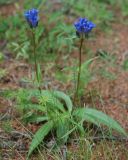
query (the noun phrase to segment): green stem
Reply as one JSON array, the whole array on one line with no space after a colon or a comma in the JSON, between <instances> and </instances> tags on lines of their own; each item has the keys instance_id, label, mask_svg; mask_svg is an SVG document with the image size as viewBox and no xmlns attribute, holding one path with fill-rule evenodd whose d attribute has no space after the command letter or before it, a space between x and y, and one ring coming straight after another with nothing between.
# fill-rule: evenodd
<instances>
[{"instance_id":1,"label":"green stem","mask_svg":"<svg viewBox=\"0 0 128 160\"><path fill-rule=\"evenodd\" d=\"M80 82L81 70L82 56L82 49L84 38L82 37L80 41L79 54L79 67L77 79L76 90L74 97L74 104L76 100L77 97L78 99L79 94Z\"/></svg>"},{"instance_id":2,"label":"green stem","mask_svg":"<svg viewBox=\"0 0 128 160\"><path fill-rule=\"evenodd\" d=\"M39 87L38 88L41 94L40 81L38 75L38 66L36 52L36 42L35 35L35 31L33 28L32 32L33 46L33 51L34 61L35 71L36 77Z\"/></svg>"}]
</instances>

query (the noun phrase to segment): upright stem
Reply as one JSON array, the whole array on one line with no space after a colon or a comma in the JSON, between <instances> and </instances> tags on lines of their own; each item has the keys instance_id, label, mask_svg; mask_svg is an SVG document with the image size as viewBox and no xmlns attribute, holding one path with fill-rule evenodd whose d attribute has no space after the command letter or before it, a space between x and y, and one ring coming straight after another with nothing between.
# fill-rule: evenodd
<instances>
[{"instance_id":1,"label":"upright stem","mask_svg":"<svg viewBox=\"0 0 128 160\"><path fill-rule=\"evenodd\" d=\"M33 28L32 33L33 47L33 52L34 60L35 72L37 81L39 86L38 87L38 88L41 94L40 81L38 75L38 66L36 54L36 45L35 32Z\"/></svg>"},{"instance_id":2,"label":"upright stem","mask_svg":"<svg viewBox=\"0 0 128 160\"><path fill-rule=\"evenodd\" d=\"M82 56L82 47L84 39L82 36L80 40L79 54L79 67L77 79L76 90L74 97L74 104L76 100L76 98L78 98L79 90L80 86L80 82L81 70Z\"/></svg>"}]
</instances>

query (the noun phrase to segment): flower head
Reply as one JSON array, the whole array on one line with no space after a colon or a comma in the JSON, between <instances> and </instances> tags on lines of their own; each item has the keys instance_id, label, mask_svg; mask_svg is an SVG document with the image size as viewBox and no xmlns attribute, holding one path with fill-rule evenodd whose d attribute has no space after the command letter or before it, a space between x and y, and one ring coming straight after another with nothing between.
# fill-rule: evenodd
<instances>
[{"instance_id":1,"label":"flower head","mask_svg":"<svg viewBox=\"0 0 128 160\"><path fill-rule=\"evenodd\" d=\"M92 22L85 18L79 18L77 22L74 23L75 28L78 35L79 35L83 34L88 35L89 31L90 33L92 29L96 27L96 25Z\"/></svg>"},{"instance_id":2,"label":"flower head","mask_svg":"<svg viewBox=\"0 0 128 160\"><path fill-rule=\"evenodd\" d=\"M38 19L39 21L38 13L39 11L38 10L33 8L34 9L29 10L24 13L24 16L26 19L31 28L36 28L38 25Z\"/></svg>"}]
</instances>

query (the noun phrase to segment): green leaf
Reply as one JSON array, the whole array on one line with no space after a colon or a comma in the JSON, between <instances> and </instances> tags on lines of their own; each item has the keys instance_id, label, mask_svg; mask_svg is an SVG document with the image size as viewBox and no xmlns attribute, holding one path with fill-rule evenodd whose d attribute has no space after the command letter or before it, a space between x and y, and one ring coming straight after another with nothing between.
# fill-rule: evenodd
<instances>
[{"instance_id":1,"label":"green leaf","mask_svg":"<svg viewBox=\"0 0 128 160\"><path fill-rule=\"evenodd\" d=\"M36 122L37 123L45 121L49 120L48 119L48 117L46 116L39 116L41 117L36 117L32 119L32 122Z\"/></svg>"},{"instance_id":2,"label":"green leaf","mask_svg":"<svg viewBox=\"0 0 128 160\"><path fill-rule=\"evenodd\" d=\"M68 119L60 118L57 123L56 132L58 140L58 141L61 145L63 142L63 144L67 142L68 136L69 135L66 135L68 133L69 129L69 123ZM67 136L63 137L65 135Z\"/></svg>"},{"instance_id":3,"label":"green leaf","mask_svg":"<svg viewBox=\"0 0 128 160\"><path fill-rule=\"evenodd\" d=\"M26 110L38 110L42 112L46 112L47 108L50 109L57 110L63 112L65 112L65 107L64 109L63 103L61 103L59 99L53 94L53 91L41 90L41 95L39 91L40 90L29 90L21 89L17 92L15 92L15 96L17 97L17 105L22 108ZM37 99L38 102L39 100L39 105L38 103L36 104L33 103L32 100L33 97Z\"/></svg>"},{"instance_id":4,"label":"green leaf","mask_svg":"<svg viewBox=\"0 0 128 160\"><path fill-rule=\"evenodd\" d=\"M90 59L89 59L83 63L81 67L81 71L84 71L86 69L87 71L89 66L95 59L96 58L92 58ZM77 70L78 70L78 69L77 68Z\"/></svg>"},{"instance_id":5,"label":"green leaf","mask_svg":"<svg viewBox=\"0 0 128 160\"><path fill-rule=\"evenodd\" d=\"M53 93L52 91L42 90L41 93L40 101L42 101L42 105L47 106L47 108L50 107L48 108L52 107L50 108L55 110L56 109L57 109L62 112L65 112L65 110L62 103L61 103Z\"/></svg>"},{"instance_id":6,"label":"green leaf","mask_svg":"<svg viewBox=\"0 0 128 160\"><path fill-rule=\"evenodd\" d=\"M128 59L126 59L123 64L123 69L127 71L128 69Z\"/></svg>"},{"instance_id":7,"label":"green leaf","mask_svg":"<svg viewBox=\"0 0 128 160\"><path fill-rule=\"evenodd\" d=\"M101 76L106 78L112 80L116 79L116 74L112 73L108 71L107 70L106 68L102 68L98 71L100 71Z\"/></svg>"},{"instance_id":8,"label":"green leaf","mask_svg":"<svg viewBox=\"0 0 128 160\"><path fill-rule=\"evenodd\" d=\"M45 121L48 121L48 117L46 116L40 116L36 114L35 114L32 112L28 112L28 113L24 115L22 119L26 121L28 123L37 123Z\"/></svg>"},{"instance_id":9,"label":"green leaf","mask_svg":"<svg viewBox=\"0 0 128 160\"><path fill-rule=\"evenodd\" d=\"M53 95L58 98L64 100L64 102L65 102L69 112L73 111L72 110L72 106L73 108L72 102L69 96L64 93L60 91L53 91Z\"/></svg>"},{"instance_id":10,"label":"green leaf","mask_svg":"<svg viewBox=\"0 0 128 160\"><path fill-rule=\"evenodd\" d=\"M74 116L78 117L83 121L87 121L95 124L99 126L101 124L108 126L108 127L117 131L120 133L125 134L123 135L127 135L127 134L124 129L120 126L120 124L110 117L104 113L95 109L87 108L80 108L76 110L75 110L73 114Z\"/></svg>"},{"instance_id":11,"label":"green leaf","mask_svg":"<svg viewBox=\"0 0 128 160\"><path fill-rule=\"evenodd\" d=\"M28 158L32 153L43 140L45 136L49 133L53 126L53 124L50 120L49 122L45 123L35 134L33 139L30 145L30 147L28 153Z\"/></svg>"}]
</instances>

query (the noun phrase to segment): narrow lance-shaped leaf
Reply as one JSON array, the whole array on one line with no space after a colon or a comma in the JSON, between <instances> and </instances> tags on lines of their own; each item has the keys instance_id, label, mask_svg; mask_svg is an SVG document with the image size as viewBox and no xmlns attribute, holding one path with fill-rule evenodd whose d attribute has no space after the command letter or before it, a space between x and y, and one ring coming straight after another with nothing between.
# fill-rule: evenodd
<instances>
[{"instance_id":1,"label":"narrow lance-shaped leaf","mask_svg":"<svg viewBox=\"0 0 128 160\"><path fill-rule=\"evenodd\" d=\"M64 137L63 137L66 133L67 135L67 133L69 130L69 124L68 120L64 118L65 119L61 118L60 117L60 121L59 119L58 121L56 129L56 132L58 140L58 143L62 144L63 142L63 144L67 142L68 136L68 135Z\"/></svg>"},{"instance_id":2,"label":"narrow lance-shaped leaf","mask_svg":"<svg viewBox=\"0 0 128 160\"><path fill-rule=\"evenodd\" d=\"M62 92L58 91L53 91L53 95L57 98L64 100L64 102L65 102L69 112L73 111L72 110L72 105L73 107L72 102L69 96Z\"/></svg>"},{"instance_id":3,"label":"narrow lance-shaped leaf","mask_svg":"<svg viewBox=\"0 0 128 160\"><path fill-rule=\"evenodd\" d=\"M80 108L76 110L75 110L73 114L75 114L73 115L84 121L87 121L95 124L98 125L102 124L108 126L108 127L117 131L120 133L121 133L127 136L127 134L124 129L120 126L120 124L110 117L102 112L95 109L87 108Z\"/></svg>"},{"instance_id":4,"label":"narrow lance-shaped leaf","mask_svg":"<svg viewBox=\"0 0 128 160\"><path fill-rule=\"evenodd\" d=\"M48 117L46 116L41 116L34 114L29 115L31 116L28 115L27 117L27 115L22 118L25 120L28 124L28 122L31 123L39 123L44 121L48 121Z\"/></svg>"},{"instance_id":5,"label":"narrow lance-shaped leaf","mask_svg":"<svg viewBox=\"0 0 128 160\"><path fill-rule=\"evenodd\" d=\"M43 140L45 136L49 133L53 126L53 124L50 120L49 122L45 123L36 133L34 136L34 137L30 145L30 146L28 154L28 158L31 154Z\"/></svg>"}]
</instances>

